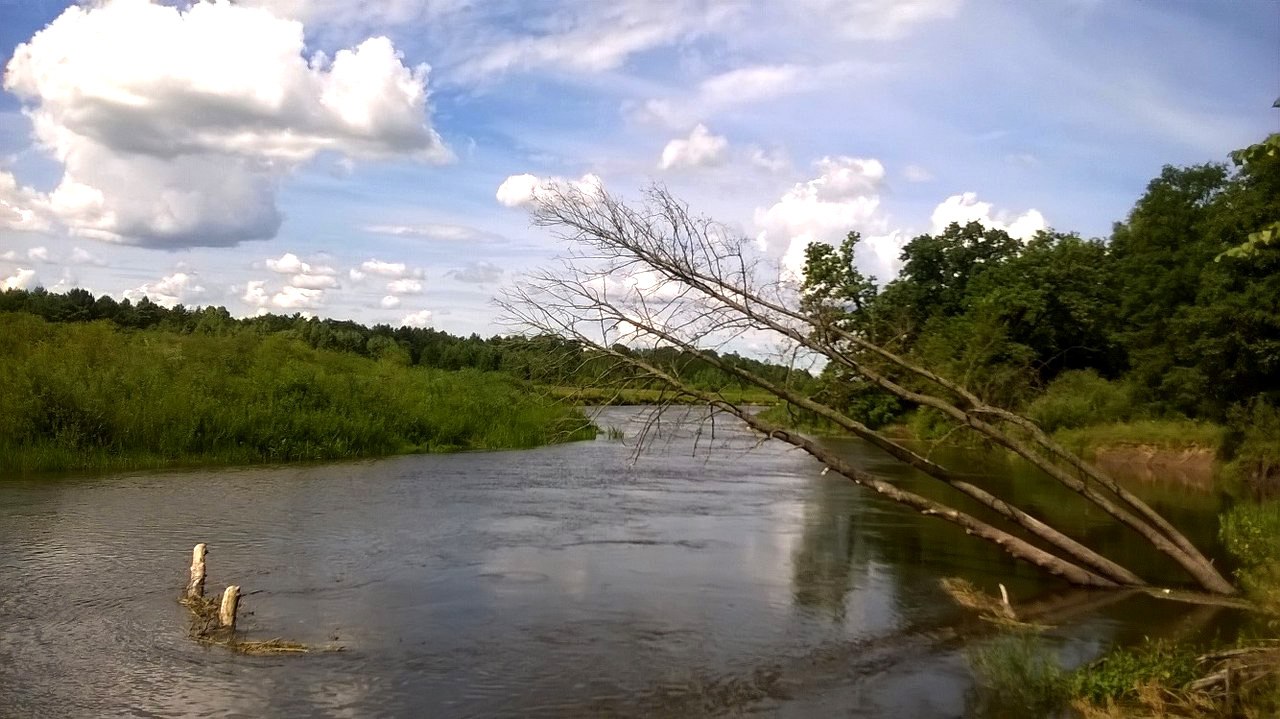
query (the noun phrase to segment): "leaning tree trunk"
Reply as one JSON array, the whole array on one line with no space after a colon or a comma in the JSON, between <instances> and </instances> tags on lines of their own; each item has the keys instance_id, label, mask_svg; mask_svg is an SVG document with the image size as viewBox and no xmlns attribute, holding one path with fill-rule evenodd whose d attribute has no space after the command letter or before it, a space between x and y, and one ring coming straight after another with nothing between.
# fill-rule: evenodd
<instances>
[{"instance_id":1,"label":"leaning tree trunk","mask_svg":"<svg viewBox=\"0 0 1280 719\"><path fill-rule=\"evenodd\" d=\"M1054 442L1029 419L986 403L963 386L826 321L820 314L795 309L777 288L760 283L754 262L744 251L745 240L731 238L718 224L693 216L661 187L650 190L648 203L636 210L601 192L548 185L535 193L533 217L536 224L552 227L581 250L572 253L559 271L539 273L510 293L504 304L512 318L527 328L568 338L741 419L756 430L800 447L850 479L920 511L945 518L1022 559L1073 582L1101 586L1144 584L1140 576L1006 501L957 478L951 471L828 406L721 359L708 349L744 332L767 333L791 347L845 367L906 402L935 409L958 425L968 427L1019 456L1125 526L1179 564L1204 590L1225 595L1235 591L1205 556L1166 519L1104 473ZM627 339L676 347L786 401L815 413L996 512L1052 548L1046 551L952 508L912 494L846 466L819 445L743 411L613 346ZM894 379L881 365L912 376L935 389L910 389Z\"/></svg>"}]
</instances>

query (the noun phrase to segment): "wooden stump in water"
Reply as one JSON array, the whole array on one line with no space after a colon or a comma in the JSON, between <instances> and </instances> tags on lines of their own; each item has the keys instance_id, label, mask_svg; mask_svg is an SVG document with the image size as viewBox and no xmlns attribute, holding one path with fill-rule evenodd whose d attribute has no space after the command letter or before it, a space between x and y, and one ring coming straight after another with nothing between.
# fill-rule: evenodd
<instances>
[{"instance_id":1,"label":"wooden stump in water","mask_svg":"<svg viewBox=\"0 0 1280 719\"><path fill-rule=\"evenodd\" d=\"M219 613L219 622L221 627L234 631L240 590L239 585L232 585L227 587L223 593Z\"/></svg>"},{"instance_id":2,"label":"wooden stump in water","mask_svg":"<svg viewBox=\"0 0 1280 719\"><path fill-rule=\"evenodd\" d=\"M190 576L185 595L186 599L198 599L203 597L205 580L205 559L207 548L206 543L199 543L194 546L192 556L192 563L190 569Z\"/></svg>"}]
</instances>

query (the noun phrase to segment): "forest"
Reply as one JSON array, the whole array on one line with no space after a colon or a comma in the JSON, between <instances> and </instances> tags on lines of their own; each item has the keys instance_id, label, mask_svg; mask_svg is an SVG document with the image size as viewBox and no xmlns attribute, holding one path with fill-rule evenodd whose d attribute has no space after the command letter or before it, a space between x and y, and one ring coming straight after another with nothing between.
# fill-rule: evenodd
<instances>
[{"instance_id":1,"label":"forest","mask_svg":"<svg viewBox=\"0 0 1280 719\"><path fill-rule=\"evenodd\" d=\"M1210 445L1251 479L1274 484L1280 462L1280 249L1273 228L1280 211L1280 161L1275 134L1267 142L1233 153L1233 163L1164 168L1108 238L1083 238L1073 233L1045 231L1023 244L1002 231L974 223L916 237L903 247L901 274L882 287L856 269L859 235L851 232L841 246L809 245L802 296L808 310L959 382L994 405L1027 412L1045 430L1088 440ZM935 411L914 408L852 373L830 364L819 380L818 395L871 427L905 423L921 438L935 437L947 429Z\"/></svg>"}]
</instances>

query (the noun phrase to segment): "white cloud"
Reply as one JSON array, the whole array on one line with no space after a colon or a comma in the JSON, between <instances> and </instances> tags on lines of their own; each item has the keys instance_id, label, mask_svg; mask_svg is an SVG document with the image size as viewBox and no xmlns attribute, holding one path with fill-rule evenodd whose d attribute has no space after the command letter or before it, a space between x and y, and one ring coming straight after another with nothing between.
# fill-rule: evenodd
<instances>
[{"instance_id":1,"label":"white cloud","mask_svg":"<svg viewBox=\"0 0 1280 719\"><path fill-rule=\"evenodd\" d=\"M541 181L534 175L527 173L523 174L510 176L503 181L497 189L496 196L499 203L508 207L514 207L524 205L532 200Z\"/></svg>"},{"instance_id":2,"label":"white cloud","mask_svg":"<svg viewBox=\"0 0 1280 719\"><path fill-rule=\"evenodd\" d=\"M17 258L17 252L13 250L9 250L0 255L0 260L9 261L15 261Z\"/></svg>"},{"instance_id":3,"label":"white cloud","mask_svg":"<svg viewBox=\"0 0 1280 719\"><path fill-rule=\"evenodd\" d=\"M76 265L86 265L105 266L107 261L79 247L74 247L68 261L69 264Z\"/></svg>"},{"instance_id":4,"label":"white cloud","mask_svg":"<svg viewBox=\"0 0 1280 719\"><path fill-rule=\"evenodd\" d=\"M401 321L402 325L413 327L429 327L432 316L432 312L428 310L420 310L405 316Z\"/></svg>"},{"instance_id":5,"label":"white cloud","mask_svg":"<svg viewBox=\"0 0 1280 719\"><path fill-rule=\"evenodd\" d=\"M333 276L329 274L298 274L291 277L289 284L295 287L306 289L325 289L338 287L338 280Z\"/></svg>"},{"instance_id":6,"label":"white cloud","mask_svg":"<svg viewBox=\"0 0 1280 719\"><path fill-rule=\"evenodd\" d=\"M386 285L386 291L393 295L414 295L423 293L423 283L415 279L406 278L391 281Z\"/></svg>"},{"instance_id":7,"label":"white cloud","mask_svg":"<svg viewBox=\"0 0 1280 719\"><path fill-rule=\"evenodd\" d=\"M281 274L292 274L309 270L309 265L305 263L296 255L292 253L286 253L277 259L268 259L264 262L269 270Z\"/></svg>"},{"instance_id":8,"label":"white cloud","mask_svg":"<svg viewBox=\"0 0 1280 719\"><path fill-rule=\"evenodd\" d=\"M424 272L418 268L409 268L404 262L387 262L373 258L362 263L359 269L354 269L349 272L353 280L359 281L369 274L398 279L407 277L420 278L424 277Z\"/></svg>"},{"instance_id":9,"label":"white cloud","mask_svg":"<svg viewBox=\"0 0 1280 719\"><path fill-rule=\"evenodd\" d=\"M278 274L293 275L297 278L305 278L300 282L291 283L303 287L306 283L316 284L326 282L333 282L323 286L332 286L336 285L336 280L319 280L321 276L328 277L336 274L336 270L330 266L320 265L313 265L303 260L294 253L287 252L278 258L270 258L265 261L266 268Z\"/></svg>"},{"instance_id":10,"label":"white cloud","mask_svg":"<svg viewBox=\"0 0 1280 719\"><path fill-rule=\"evenodd\" d=\"M867 239L860 249L869 261L879 257L876 245L896 242L880 209L879 191L885 176L885 169L878 160L841 156L824 158L816 163L819 177L797 184L769 208L755 210L754 222L761 230L757 237L760 247L779 260L784 278L799 279L803 268L805 247L812 242L838 243L850 230L859 230ZM864 269L883 281L893 276L893 269L878 262L870 262Z\"/></svg>"},{"instance_id":11,"label":"white cloud","mask_svg":"<svg viewBox=\"0 0 1280 719\"><path fill-rule=\"evenodd\" d=\"M903 168L903 176L907 181L918 183L929 182L935 179L933 175L928 169L918 165L911 164Z\"/></svg>"},{"instance_id":12,"label":"white cloud","mask_svg":"<svg viewBox=\"0 0 1280 719\"><path fill-rule=\"evenodd\" d=\"M693 128L688 138L673 139L664 147L659 164L660 169L668 169L680 167L701 167L718 165L723 163L727 154L729 143L725 137L711 134L705 125L700 123Z\"/></svg>"},{"instance_id":13,"label":"white cloud","mask_svg":"<svg viewBox=\"0 0 1280 719\"><path fill-rule=\"evenodd\" d=\"M600 193L603 189L603 182L596 174L588 173L573 182L560 177L539 178L528 173L510 176L497 188L496 197L499 203L508 207L522 206L531 202L539 192L558 187L592 195Z\"/></svg>"},{"instance_id":14,"label":"white cloud","mask_svg":"<svg viewBox=\"0 0 1280 719\"><path fill-rule=\"evenodd\" d=\"M284 309L316 309L323 303L324 291L317 289L310 289L286 285L278 292L271 296L271 304L276 307Z\"/></svg>"},{"instance_id":15,"label":"white cloud","mask_svg":"<svg viewBox=\"0 0 1280 719\"><path fill-rule=\"evenodd\" d=\"M811 87L812 69L796 65L760 65L738 68L707 78L700 83L700 95L702 100L718 107L739 104L745 104L773 99L782 95L794 93Z\"/></svg>"},{"instance_id":16,"label":"white cloud","mask_svg":"<svg viewBox=\"0 0 1280 719\"><path fill-rule=\"evenodd\" d=\"M958 12L963 0L796 0L790 8L805 19L820 18L823 25L834 29L848 38L862 40L893 40L904 36L918 25L954 17Z\"/></svg>"},{"instance_id":17,"label":"white cloud","mask_svg":"<svg viewBox=\"0 0 1280 719\"><path fill-rule=\"evenodd\" d=\"M38 285L37 275L33 269L25 268L18 268L14 274L0 281L0 289L4 290L21 289L29 289Z\"/></svg>"},{"instance_id":18,"label":"white cloud","mask_svg":"<svg viewBox=\"0 0 1280 719\"><path fill-rule=\"evenodd\" d=\"M337 27L382 28L420 21L429 21L467 7L470 0L379 0L375 2L354 3L349 0L237 0L240 5L265 8L278 17L286 17L310 23L321 23Z\"/></svg>"},{"instance_id":19,"label":"white cloud","mask_svg":"<svg viewBox=\"0 0 1280 719\"><path fill-rule=\"evenodd\" d=\"M486 284L498 281L504 273L503 269L492 263L485 261L477 261L469 264L465 267L449 271L448 276L462 282L481 284Z\"/></svg>"},{"instance_id":20,"label":"white cloud","mask_svg":"<svg viewBox=\"0 0 1280 719\"><path fill-rule=\"evenodd\" d=\"M435 240L448 241L477 241L498 239L498 236L492 233L466 226L447 224L428 223L417 225L373 225L363 228L369 232L401 237L418 237Z\"/></svg>"},{"instance_id":21,"label":"white cloud","mask_svg":"<svg viewBox=\"0 0 1280 719\"><path fill-rule=\"evenodd\" d=\"M751 147L748 160L752 165L768 172L775 173L781 172L789 168L791 163L782 149L778 148L767 150L757 147Z\"/></svg>"},{"instance_id":22,"label":"white cloud","mask_svg":"<svg viewBox=\"0 0 1280 719\"><path fill-rule=\"evenodd\" d=\"M534 30L522 35L506 33L500 36L479 38L472 44L476 51L450 73L466 83L497 74L548 68L560 72L596 73L618 68L635 54L730 26L731 17L741 8L735 0L668 0L659 4L648 0L614 0L610 2L582 2L565 4L548 22L528 24Z\"/></svg>"},{"instance_id":23,"label":"white cloud","mask_svg":"<svg viewBox=\"0 0 1280 719\"><path fill-rule=\"evenodd\" d=\"M28 259L34 261L47 263L51 261L49 253L47 248L42 246L37 246L28 249L26 254Z\"/></svg>"},{"instance_id":24,"label":"white cloud","mask_svg":"<svg viewBox=\"0 0 1280 719\"><path fill-rule=\"evenodd\" d=\"M180 271L166 276L154 283L147 283L135 288L123 291L123 297L136 302L147 296L154 303L170 308L179 304L187 304L205 293L205 288L198 284L198 279L194 273Z\"/></svg>"},{"instance_id":25,"label":"white cloud","mask_svg":"<svg viewBox=\"0 0 1280 719\"><path fill-rule=\"evenodd\" d=\"M258 280L248 282L243 293L240 298L243 302L251 306L261 308L269 304L270 300L270 296L265 288L266 282Z\"/></svg>"},{"instance_id":26,"label":"white cloud","mask_svg":"<svg viewBox=\"0 0 1280 719\"><path fill-rule=\"evenodd\" d=\"M386 295L380 301L380 307L384 309L391 309L398 308L401 303L401 298L391 295Z\"/></svg>"},{"instance_id":27,"label":"white cloud","mask_svg":"<svg viewBox=\"0 0 1280 719\"><path fill-rule=\"evenodd\" d=\"M426 65L409 68L386 37L374 37L329 58L319 52L307 58L302 25L264 11L223 2L194 4L184 10L135 0L107 0L97 5L71 7L15 51L4 76L4 87L23 100L38 142L63 164L63 178L47 199L48 212L75 234L109 241L156 246L224 245L273 236L281 223L274 192L282 174L324 151L359 158L411 157L437 163L451 156L427 120ZM0 186L0 209L11 205Z\"/></svg>"},{"instance_id":28,"label":"white cloud","mask_svg":"<svg viewBox=\"0 0 1280 719\"><path fill-rule=\"evenodd\" d=\"M976 193L966 192L961 194L950 196L936 207L931 216L931 233L940 233L953 222L962 225L975 221L990 229L1002 229L1015 239L1026 240L1048 227L1043 215L1037 209L1029 209L1023 214L1011 217L1008 212L998 212L992 215L992 203L978 201Z\"/></svg>"},{"instance_id":29,"label":"white cloud","mask_svg":"<svg viewBox=\"0 0 1280 719\"><path fill-rule=\"evenodd\" d=\"M741 106L772 101L785 96L843 87L852 79L864 81L881 76L890 68L889 64L858 61L840 61L822 64L785 64L744 66L706 77L690 92L670 97L650 99L642 103L625 103L622 110L634 119L646 122L655 122L674 128L684 127L697 119L713 117L726 110Z\"/></svg>"},{"instance_id":30,"label":"white cloud","mask_svg":"<svg viewBox=\"0 0 1280 719\"><path fill-rule=\"evenodd\" d=\"M0 229L28 231L41 231L49 229L47 200L39 193L28 187L19 186L13 174L0 170Z\"/></svg>"}]
</instances>

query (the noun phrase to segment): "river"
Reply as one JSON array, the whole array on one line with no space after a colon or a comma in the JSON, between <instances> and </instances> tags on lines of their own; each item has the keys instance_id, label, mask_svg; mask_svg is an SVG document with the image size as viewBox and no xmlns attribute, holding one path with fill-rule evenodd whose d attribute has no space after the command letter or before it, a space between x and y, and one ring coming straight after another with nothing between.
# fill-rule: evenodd
<instances>
[{"instance_id":1,"label":"river","mask_svg":"<svg viewBox=\"0 0 1280 719\"><path fill-rule=\"evenodd\" d=\"M991 593L1004 582L1017 605L1059 595L1065 589L944 522L911 513L847 482L786 444L760 443L733 420L684 424L669 416L638 458L632 455L646 409L601 409L598 424L623 430L625 441L607 438L524 451L411 456L326 465L131 473L110 476L0 479L0 717L286 717L657 716L750 715L773 716L960 717L974 704L966 651L990 634L941 592L938 578L962 575ZM1081 661L1111 642L1163 635L1188 640L1224 630L1229 621L1216 611L1140 596L1098 605L1045 633L1067 661ZM193 543L208 542L209 591L234 583L243 586L241 629L254 639L280 637L343 651L253 658L189 640L186 610L177 604ZM982 484L1013 493L1027 509L1056 516L1119 561L1176 578L1176 572L1109 523L1021 468L983 455L952 455ZM1211 547L1219 499L1203 489L1143 484L1135 488L1203 545ZM827 440L854 464L936 496L930 483L855 440Z\"/></svg>"}]
</instances>

